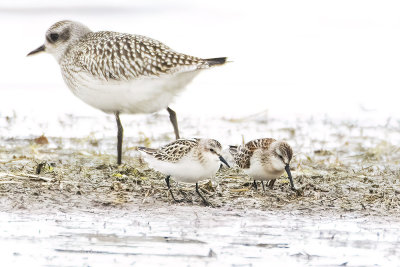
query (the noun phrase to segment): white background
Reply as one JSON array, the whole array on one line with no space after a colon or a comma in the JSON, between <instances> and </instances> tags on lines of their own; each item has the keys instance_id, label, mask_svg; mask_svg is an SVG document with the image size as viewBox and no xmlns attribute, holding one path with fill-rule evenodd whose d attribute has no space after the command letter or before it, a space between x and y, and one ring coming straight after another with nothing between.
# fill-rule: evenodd
<instances>
[{"instance_id":1,"label":"white background","mask_svg":"<svg viewBox=\"0 0 400 267\"><path fill-rule=\"evenodd\" d=\"M54 114L104 115L100 112L87 106L69 92L62 79L58 65L50 55L43 54L27 58L26 54L44 43L44 33L50 25L59 20L68 19L80 21L94 30L110 30L141 34L160 40L177 51L201 57L214 57L227 56L233 63L201 73L188 87L185 93L177 99L174 108L181 114L197 116L203 114L228 117L241 116L267 110L272 117L292 118L325 114L334 118L355 119L400 118L399 100L400 76L400 6L398 1L212 1L182 1L46 1L0 1L0 25L2 33L0 55L0 113L7 114L11 112L33 114L43 112Z\"/></svg>"}]
</instances>

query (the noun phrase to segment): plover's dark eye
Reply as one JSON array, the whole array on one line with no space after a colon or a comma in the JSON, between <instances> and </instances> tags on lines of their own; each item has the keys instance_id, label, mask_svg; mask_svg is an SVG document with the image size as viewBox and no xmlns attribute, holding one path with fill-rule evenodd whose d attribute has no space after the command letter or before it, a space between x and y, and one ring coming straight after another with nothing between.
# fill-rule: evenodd
<instances>
[{"instance_id":1,"label":"plover's dark eye","mask_svg":"<svg viewBox=\"0 0 400 267\"><path fill-rule=\"evenodd\" d=\"M279 157L283 162L283 159L284 161L283 156L279 155Z\"/></svg>"},{"instance_id":2,"label":"plover's dark eye","mask_svg":"<svg viewBox=\"0 0 400 267\"><path fill-rule=\"evenodd\" d=\"M215 152L214 149L213 150L211 147L210 152Z\"/></svg>"},{"instance_id":3,"label":"plover's dark eye","mask_svg":"<svg viewBox=\"0 0 400 267\"><path fill-rule=\"evenodd\" d=\"M58 40L59 36L59 34L55 33L51 33L50 36L50 38L52 42L56 42Z\"/></svg>"}]
</instances>

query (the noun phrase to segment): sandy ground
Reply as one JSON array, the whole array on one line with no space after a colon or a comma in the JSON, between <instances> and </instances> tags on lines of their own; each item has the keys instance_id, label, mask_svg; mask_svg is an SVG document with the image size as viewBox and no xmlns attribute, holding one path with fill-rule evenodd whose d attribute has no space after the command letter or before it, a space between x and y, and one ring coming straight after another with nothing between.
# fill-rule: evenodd
<instances>
[{"instance_id":1,"label":"sandy ground","mask_svg":"<svg viewBox=\"0 0 400 267\"><path fill-rule=\"evenodd\" d=\"M399 222L400 200L399 167L400 149L386 139L396 140L399 131L394 125L362 127L343 122L309 120L288 125L265 117L265 113L254 117L250 124L243 119L190 120L190 124L184 118L182 124L187 127L186 134L198 131L188 125L214 124L227 136L225 143L233 139L229 129L241 128L246 140L246 130L264 132L269 136L283 135L292 145L296 155L291 165L297 192L290 191L286 176L276 181L274 189L254 190L251 186L251 180L237 168L221 169L213 181L204 181L200 189L215 208L205 207L195 192L193 185L172 183L175 196L186 201L175 204L168 192L162 175L148 168L135 150L136 145L156 146L171 140L169 135L158 135L133 137L126 134L124 149L124 164L117 167L114 153L115 139L111 136L100 139L91 134L84 138L39 137L2 138L0 149L0 195L1 223L7 226L2 233L2 242L45 243L42 235L35 233L20 234L17 230L19 224L37 225L39 232L48 232L56 246L42 245L43 250L36 260L50 266L69 266L63 260L71 258L74 265L82 265L83 258L88 265L105 265L112 262L131 264L150 261L156 264L190 263L194 265L221 264L262 264L267 258L279 265L290 264L307 265L311 264L334 265L392 265L399 259L398 234L395 225ZM10 263L21 263L34 257L17 245L8 258ZM165 115L148 118L150 127L169 121ZM317 129L326 129L329 134L320 139L314 138L310 132ZM342 254L332 255L332 248L343 249ZM13 118L8 118L10 131L13 127ZM75 116L70 121L80 121Z\"/></svg>"},{"instance_id":2,"label":"sandy ground","mask_svg":"<svg viewBox=\"0 0 400 267\"><path fill-rule=\"evenodd\" d=\"M325 140L312 140L310 145L305 147L306 143L298 140L307 138L307 132L298 124L299 129L286 127L274 128L273 132L288 132L288 142L292 144L295 154L291 167L298 192L294 192L289 189L287 177L278 180L273 189L262 190L260 183L257 191L251 187L252 180L237 168L221 169L213 181L204 181L202 189L215 207L238 210L255 209L268 211L287 210L295 210L302 214L331 213L340 214L350 212L365 216L397 216L400 208L400 195L399 172L400 148L377 137L368 137L367 128L358 129L353 125L349 126L351 131L358 133L345 136L339 126L330 126L338 132L329 134L337 139L332 141L330 137ZM0 186L4 211L27 208L52 209L57 207L69 209L101 205L118 207L131 203L152 203L156 205L202 205L195 193L192 185L174 184L174 191L187 201L182 204L174 204L166 189L163 175L148 168L135 149L135 145L144 145L157 146L170 141L165 138L125 137L124 165L117 167L114 153L115 139L110 137L100 140L90 135L86 138L37 137L16 139L10 138L1 141L0 154L1 182ZM247 124L240 121L220 119L221 129L227 125L242 126ZM267 128L275 123L255 121L250 130L256 125ZM383 128L373 130L387 135L397 129ZM168 122L164 115L159 119ZM225 158L232 160L226 151ZM334 148L334 143L343 142ZM315 149L309 153L301 151ZM333 122L323 122L327 125ZM74 121L79 118L70 118Z\"/></svg>"}]
</instances>

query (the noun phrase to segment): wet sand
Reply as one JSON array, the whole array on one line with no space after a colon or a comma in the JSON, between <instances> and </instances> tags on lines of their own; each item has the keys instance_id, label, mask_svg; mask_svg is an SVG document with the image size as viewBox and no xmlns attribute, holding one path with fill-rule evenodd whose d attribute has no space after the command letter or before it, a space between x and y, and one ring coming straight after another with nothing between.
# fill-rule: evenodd
<instances>
[{"instance_id":1,"label":"wet sand","mask_svg":"<svg viewBox=\"0 0 400 267\"><path fill-rule=\"evenodd\" d=\"M399 148L378 136L397 136L397 129L392 127L359 127L338 122L304 122L288 126L273 120L265 121L261 117L252 118L252 123L239 119L219 119L199 123L219 125L216 130L225 129L228 143L233 138L228 129L241 128L244 133L263 132L268 136L283 135L293 147L296 155L291 167L298 192L290 191L286 176L276 181L274 188L263 192L260 185L257 191L251 187L252 181L237 168L221 169L214 181L204 181L201 186L204 195L216 208L205 207L195 192L193 185L172 183L174 194L185 202L174 203L166 188L162 175L148 168L135 150L135 145L158 145L169 141L169 136L147 137L125 137L124 165L117 167L114 152L115 138L109 137L99 139L92 135L81 138L55 137L32 137L2 138L0 149L0 241L6 249L2 251L8 264L35 263L48 266L108 266L115 263L130 265L149 263L160 265L186 264L193 265L259 266L267 261L276 266L298 265L351 266L396 265L399 258L398 233L400 202L400 192L398 163L400 158ZM306 132L321 127L329 130L329 137L306 141L313 137ZM149 128L158 124L157 120L149 120ZM78 122L81 118L72 117L71 121ZM162 117L158 120L168 122L167 118ZM9 128L14 128L11 117Z\"/></svg>"}]
</instances>

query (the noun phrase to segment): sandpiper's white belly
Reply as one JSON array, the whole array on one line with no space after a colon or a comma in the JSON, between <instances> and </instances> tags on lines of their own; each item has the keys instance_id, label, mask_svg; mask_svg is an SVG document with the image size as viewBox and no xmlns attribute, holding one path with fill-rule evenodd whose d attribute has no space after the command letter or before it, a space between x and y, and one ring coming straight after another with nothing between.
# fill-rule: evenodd
<instances>
[{"instance_id":1,"label":"sandpiper's white belly","mask_svg":"<svg viewBox=\"0 0 400 267\"><path fill-rule=\"evenodd\" d=\"M173 74L165 75L158 77L145 77L140 79L119 81L111 79L107 81L97 78L90 74L84 71L75 73L72 76L63 74L64 79L68 86L75 95L86 103L107 113L113 113L118 111L122 113L150 113L158 111L167 107L172 102L174 97L198 74L199 70L191 71Z\"/></svg>"},{"instance_id":2,"label":"sandpiper's white belly","mask_svg":"<svg viewBox=\"0 0 400 267\"><path fill-rule=\"evenodd\" d=\"M283 174L284 170L278 171L280 170L275 170L272 168L266 168L266 166L263 166L260 161L253 157L251 160L250 164L250 168L246 169L244 169L244 172L255 180L264 180L262 181L276 179L278 178Z\"/></svg>"},{"instance_id":3,"label":"sandpiper's white belly","mask_svg":"<svg viewBox=\"0 0 400 267\"><path fill-rule=\"evenodd\" d=\"M150 156L146 156L145 159L150 167L166 175L170 175L173 179L180 182L191 183L195 183L202 180L212 178L219 169L220 167L220 161L207 161L204 165L199 161L194 159L190 156L187 156L175 163L158 160Z\"/></svg>"}]
</instances>

